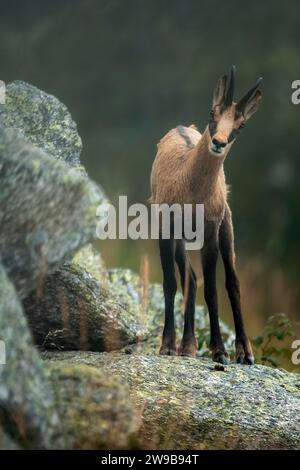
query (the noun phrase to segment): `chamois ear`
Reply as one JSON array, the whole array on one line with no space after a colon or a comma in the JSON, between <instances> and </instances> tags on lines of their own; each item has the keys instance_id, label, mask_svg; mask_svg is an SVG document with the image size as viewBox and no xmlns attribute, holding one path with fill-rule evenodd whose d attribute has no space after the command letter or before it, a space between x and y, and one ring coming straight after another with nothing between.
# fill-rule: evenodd
<instances>
[{"instance_id":1,"label":"chamois ear","mask_svg":"<svg viewBox=\"0 0 300 470\"><path fill-rule=\"evenodd\" d=\"M214 108L219 105L221 105L224 101L225 97L226 85L227 81L227 77L225 74L224 76L220 78L214 91L213 98L213 108Z\"/></svg>"},{"instance_id":2,"label":"chamois ear","mask_svg":"<svg viewBox=\"0 0 300 470\"><path fill-rule=\"evenodd\" d=\"M246 120L248 120L257 110L260 104L262 98L262 94L260 90L257 90L253 96L246 105L243 113Z\"/></svg>"}]
</instances>

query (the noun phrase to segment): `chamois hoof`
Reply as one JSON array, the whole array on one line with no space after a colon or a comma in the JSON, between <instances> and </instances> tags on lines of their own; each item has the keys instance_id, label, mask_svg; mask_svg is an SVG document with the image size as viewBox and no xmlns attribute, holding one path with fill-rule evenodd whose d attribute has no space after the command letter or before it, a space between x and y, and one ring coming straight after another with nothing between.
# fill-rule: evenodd
<instances>
[{"instance_id":1,"label":"chamois hoof","mask_svg":"<svg viewBox=\"0 0 300 470\"><path fill-rule=\"evenodd\" d=\"M236 340L236 363L241 364L254 365L255 361L253 354L251 345L249 339L246 337L239 339Z\"/></svg>"},{"instance_id":2,"label":"chamois hoof","mask_svg":"<svg viewBox=\"0 0 300 470\"><path fill-rule=\"evenodd\" d=\"M217 353L213 355L213 361L224 365L228 365L229 364L229 360L228 355L225 351L224 353Z\"/></svg>"},{"instance_id":3,"label":"chamois hoof","mask_svg":"<svg viewBox=\"0 0 300 470\"><path fill-rule=\"evenodd\" d=\"M241 355L236 358L236 363L241 364L253 365L255 364L255 360L254 356L249 356Z\"/></svg>"},{"instance_id":4,"label":"chamois hoof","mask_svg":"<svg viewBox=\"0 0 300 470\"><path fill-rule=\"evenodd\" d=\"M196 338L191 338L190 340L186 341L182 341L179 348L178 349L178 355L182 356L195 358L197 353L198 347L197 341Z\"/></svg>"},{"instance_id":5,"label":"chamois hoof","mask_svg":"<svg viewBox=\"0 0 300 470\"><path fill-rule=\"evenodd\" d=\"M161 347L159 353L160 355L175 356L176 356L176 350L171 348L165 347Z\"/></svg>"},{"instance_id":6,"label":"chamois hoof","mask_svg":"<svg viewBox=\"0 0 300 470\"><path fill-rule=\"evenodd\" d=\"M160 355L175 356L176 354L176 341L173 339L171 340L167 338L164 341L163 339L159 352Z\"/></svg>"}]
</instances>

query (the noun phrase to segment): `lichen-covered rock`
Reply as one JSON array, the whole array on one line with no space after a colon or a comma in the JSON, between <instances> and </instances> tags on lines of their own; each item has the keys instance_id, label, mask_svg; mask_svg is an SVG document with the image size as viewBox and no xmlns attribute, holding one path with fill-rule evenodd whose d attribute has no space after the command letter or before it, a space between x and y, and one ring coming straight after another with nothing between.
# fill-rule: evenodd
<instances>
[{"instance_id":1,"label":"lichen-covered rock","mask_svg":"<svg viewBox=\"0 0 300 470\"><path fill-rule=\"evenodd\" d=\"M66 448L79 449L115 449L130 448L135 444L139 418L130 402L129 389L126 383L119 378L85 365L70 365L62 363L56 363L49 367L52 384L57 393L56 406L60 416L60 425L67 440Z\"/></svg>"},{"instance_id":2,"label":"lichen-covered rock","mask_svg":"<svg viewBox=\"0 0 300 470\"><path fill-rule=\"evenodd\" d=\"M32 341L22 309L13 286L8 279L2 266L0 264L0 339L5 342L6 350L6 364L0 365L0 423L5 433L11 436L25 447L38 448L49 448L57 430L58 418L54 403L54 395L49 384L48 377L45 367L32 343Z\"/></svg>"},{"instance_id":3,"label":"lichen-covered rock","mask_svg":"<svg viewBox=\"0 0 300 470\"><path fill-rule=\"evenodd\" d=\"M94 248L92 244L89 244L75 253L70 262L71 264L81 266L89 275L95 279L104 287L108 289L108 285L109 281L108 273L103 260L99 252Z\"/></svg>"},{"instance_id":4,"label":"lichen-covered rock","mask_svg":"<svg viewBox=\"0 0 300 470\"><path fill-rule=\"evenodd\" d=\"M137 351L144 354L152 354L159 349L164 321L164 299L162 286L155 284L146 285L138 275L129 269L112 269L107 273L103 267L100 255L89 247L79 251L71 261L66 263L45 279L42 293L38 290L25 300L25 308L36 343L47 349L108 351L125 347L128 354ZM209 320L202 306L196 306L196 332L201 338L204 334L209 336ZM182 295L178 294L175 301L175 314L179 340L183 330L183 304ZM231 330L221 322L221 329L227 348L234 342L234 336ZM207 347L201 346L200 355L207 354Z\"/></svg>"},{"instance_id":5,"label":"lichen-covered rock","mask_svg":"<svg viewBox=\"0 0 300 470\"><path fill-rule=\"evenodd\" d=\"M69 165L77 167L80 165L80 155L82 148L82 144L81 139L77 131L77 127L70 114L66 106L60 102L57 98L40 90L34 86L22 81L14 81L6 86L6 100L5 104L0 105L0 127L11 128L18 129L26 139L36 146L41 148L50 156L63 161Z\"/></svg>"},{"instance_id":6,"label":"lichen-covered rock","mask_svg":"<svg viewBox=\"0 0 300 470\"><path fill-rule=\"evenodd\" d=\"M139 324L139 328L150 333L153 323L153 312L150 307L149 303L148 290L149 286L145 285L139 275L130 269L125 269L116 268L108 270L109 279L110 283L109 287L111 295L127 311L129 316L134 320L135 319Z\"/></svg>"},{"instance_id":7,"label":"lichen-covered rock","mask_svg":"<svg viewBox=\"0 0 300 470\"><path fill-rule=\"evenodd\" d=\"M58 360L66 363L87 364L92 365L104 371L121 376L130 385L132 402L142 414L142 427L140 435L145 448L170 449L300 449L300 375L262 366L248 366L234 364L220 367L207 359L194 359L179 357L141 356L136 354L128 355L120 353L65 352L55 353L46 352L43 357L52 361Z\"/></svg>"},{"instance_id":8,"label":"lichen-covered rock","mask_svg":"<svg viewBox=\"0 0 300 470\"><path fill-rule=\"evenodd\" d=\"M75 169L69 168L61 162L55 160L17 135L15 131L0 130L0 227L0 255L10 277L14 282L20 296L24 297L37 285L41 285L44 274L58 266L66 257L86 244L96 236L96 210L98 205L105 199L100 189L87 178L83 176Z\"/></svg>"},{"instance_id":9,"label":"lichen-covered rock","mask_svg":"<svg viewBox=\"0 0 300 470\"><path fill-rule=\"evenodd\" d=\"M34 338L36 343L48 349L109 351L122 348L127 345L134 343L146 337L147 329L142 317L142 311L135 309L131 305L121 302L109 280L103 266L100 255L88 246L81 251L70 261L65 263L54 272L45 278L42 291L38 289L27 298L24 303L25 309Z\"/></svg>"},{"instance_id":10,"label":"lichen-covered rock","mask_svg":"<svg viewBox=\"0 0 300 470\"><path fill-rule=\"evenodd\" d=\"M119 378L98 371L93 367L59 364L49 367L43 362L33 344L25 317L14 288L0 264L0 338L6 344L6 364L0 365L0 448L6 449L23 448L37 449L72 448L116 448L129 447L133 444L137 428L137 417L130 403L128 387Z\"/></svg>"}]
</instances>

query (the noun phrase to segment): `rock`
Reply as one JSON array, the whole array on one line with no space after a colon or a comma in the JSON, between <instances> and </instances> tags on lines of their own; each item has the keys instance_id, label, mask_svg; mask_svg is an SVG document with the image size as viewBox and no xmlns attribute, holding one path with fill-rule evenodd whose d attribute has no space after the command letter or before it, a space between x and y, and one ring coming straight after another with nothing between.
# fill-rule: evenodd
<instances>
[{"instance_id":1,"label":"rock","mask_svg":"<svg viewBox=\"0 0 300 470\"><path fill-rule=\"evenodd\" d=\"M42 293L38 291L30 295L24 302L25 308L36 343L47 349L109 351L125 347L126 352L131 354L135 351L145 354L152 354L159 350L164 320L164 298L162 288L159 284L144 285L143 280L135 273L128 269L112 269L107 273L103 266L99 253L89 247L79 251L71 262L67 262L45 280ZM201 341L200 356L207 355L208 349L203 339L209 336L209 320L202 306L196 306L196 333ZM175 314L179 339L183 329L183 306L182 296L177 294L175 304ZM221 321L221 330L229 352L234 342L234 333Z\"/></svg>"},{"instance_id":2,"label":"rock","mask_svg":"<svg viewBox=\"0 0 300 470\"><path fill-rule=\"evenodd\" d=\"M61 362L93 365L105 372L119 375L129 384L133 403L142 415L142 427L139 434L142 441L142 448L190 450L211 449L300 449L300 379L299 375L263 366L246 366L234 364L225 366L223 370L215 370L214 363L207 359L194 359L178 357L142 356L136 354L128 355L121 353L64 352L47 352L42 355L51 363L57 360Z\"/></svg>"},{"instance_id":3,"label":"rock","mask_svg":"<svg viewBox=\"0 0 300 470\"><path fill-rule=\"evenodd\" d=\"M22 308L17 298L15 290L5 274L4 270L0 265L0 338L6 344L6 364L0 366L0 448L8 449L17 448L43 449L70 448L121 448L133 445L137 428L137 418L130 404L128 386L118 378L99 371L92 367L79 365L57 364L47 367L34 347Z\"/></svg>"},{"instance_id":4,"label":"rock","mask_svg":"<svg viewBox=\"0 0 300 470\"><path fill-rule=\"evenodd\" d=\"M103 260L99 252L94 248L92 244L89 244L76 252L71 261L70 261L72 265L81 267L85 270L87 274L94 278L101 285L108 290L109 279L107 271Z\"/></svg>"},{"instance_id":5,"label":"rock","mask_svg":"<svg viewBox=\"0 0 300 470\"><path fill-rule=\"evenodd\" d=\"M1 187L0 198L0 255L10 277L13 281L20 296L24 297L37 286L41 286L44 273L54 269L68 256L86 244L96 236L96 207L104 201L104 195L98 187L87 178L83 176L75 169L69 168L61 162L55 160L17 135L15 131L0 130L0 183Z\"/></svg>"},{"instance_id":6,"label":"rock","mask_svg":"<svg viewBox=\"0 0 300 470\"><path fill-rule=\"evenodd\" d=\"M93 367L82 365L73 365L56 363L50 366L51 382L57 392L56 405L61 419L60 424L64 434L68 440L66 448L77 449L115 449L132 448L135 444L138 425L138 418L130 402L128 385L117 377L100 371Z\"/></svg>"},{"instance_id":7,"label":"rock","mask_svg":"<svg viewBox=\"0 0 300 470\"><path fill-rule=\"evenodd\" d=\"M137 329L144 331L144 338L148 337L152 329L154 320L153 311L149 302L149 294L148 290L149 286L145 286L140 276L130 269L122 269L116 268L108 270L109 279L110 283L109 287L111 296L127 311L132 321L136 322Z\"/></svg>"},{"instance_id":8,"label":"rock","mask_svg":"<svg viewBox=\"0 0 300 470\"><path fill-rule=\"evenodd\" d=\"M82 148L82 144L81 139L77 131L77 127L70 114L66 106L60 102L57 98L40 90L34 86L22 81L14 81L6 86L6 103L0 106L0 127L11 128L18 129L27 140L36 146L41 148L50 156L60 160L71 166L80 167L80 156Z\"/></svg>"},{"instance_id":9,"label":"rock","mask_svg":"<svg viewBox=\"0 0 300 470\"><path fill-rule=\"evenodd\" d=\"M36 343L48 349L109 351L122 348L127 345L138 341L146 336L147 330L142 320L142 313L127 303L122 303L119 297L116 297L115 287L109 283L106 272L103 267L100 255L90 247L82 249L70 262L65 263L52 274L46 277L42 292L38 290L27 298L24 303L27 316Z\"/></svg>"},{"instance_id":10,"label":"rock","mask_svg":"<svg viewBox=\"0 0 300 470\"><path fill-rule=\"evenodd\" d=\"M13 286L8 279L2 266L0 266L0 339L5 342L6 350L6 364L0 366L0 424L7 435L11 436L25 447L38 448L49 448L56 432L58 423L58 416L55 409L53 392L49 384L46 369L33 345L22 309Z\"/></svg>"}]
</instances>

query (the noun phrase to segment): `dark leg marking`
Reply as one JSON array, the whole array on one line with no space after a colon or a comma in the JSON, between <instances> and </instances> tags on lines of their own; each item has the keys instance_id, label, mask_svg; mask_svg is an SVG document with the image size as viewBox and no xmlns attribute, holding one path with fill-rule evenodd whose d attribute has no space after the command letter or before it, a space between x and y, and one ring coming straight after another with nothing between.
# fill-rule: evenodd
<instances>
[{"instance_id":1,"label":"dark leg marking","mask_svg":"<svg viewBox=\"0 0 300 470\"><path fill-rule=\"evenodd\" d=\"M175 259L179 270L184 300L184 329L181 343L178 354L184 356L195 357L198 349L197 341L195 337L194 328L195 305L196 291L197 287L196 276L192 267L187 253L186 252L184 240L176 240Z\"/></svg>"},{"instance_id":2,"label":"dark leg marking","mask_svg":"<svg viewBox=\"0 0 300 470\"><path fill-rule=\"evenodd\" d=\"M174 318L174 300L177 288L175 273L174 254L174 240L165 239L165 240L159 239L160 256L163 273L163 287L165 302L165 321L162 342L160 350L160 354L165 355L176 355L176 336Z\"/></svg>"},{"instance_id":3,"label":"dark leg marking","mask_svg":"<svg viewBox=\"0 0 300 470\"><path fill-rule=\"evenodd\" d=\"M239 280L238 279L235 264L234 236L230 210L228 207L225 212L225 216L221 224L219 235L220 250L223 260L225 271L226 283L226 287L230 301L233 315L236 333L236 361L239 363L254 364L254 358L250 342L246 334L243 319L241 308Z\"/></svg>"},{"instance_id":4,"label":"dark leg marking","mask_svg":"<svg viewBox=\"0 0 300 470\"><path fill-rule=\"evenodd\" d=\"M225 349L221 335L220 330L218 314L218 304L216 284L216 268L218 256L218 242L216 230L216 226L209 227L209 223L207 223L205 228L206 232L212 232L205 236L206 239L201 253L202 255L202 262L204 281L204 296L208 308L210 320L210 327L211 333L210 348L212 351L214 361L224 364L228 364L228 355Z\"/></svg>"}]
</instances>

